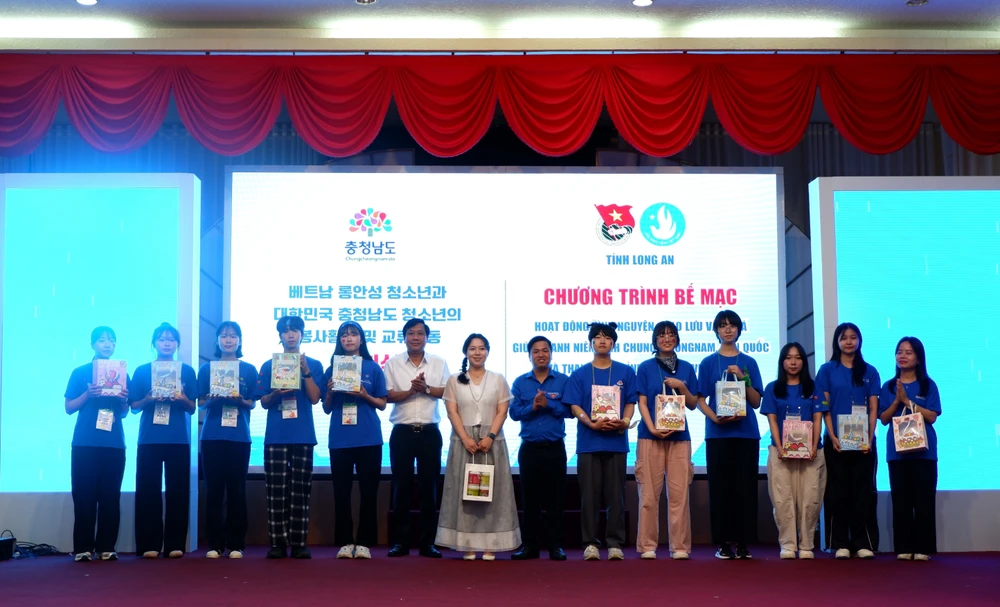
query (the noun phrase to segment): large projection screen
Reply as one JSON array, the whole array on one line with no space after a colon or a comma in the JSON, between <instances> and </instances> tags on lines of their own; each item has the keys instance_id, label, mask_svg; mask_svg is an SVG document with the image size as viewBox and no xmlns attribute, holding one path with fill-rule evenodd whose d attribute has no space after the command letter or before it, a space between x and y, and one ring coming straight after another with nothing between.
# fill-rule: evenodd
<instances>
[{"instance_id":1,"label":"large projection screen","mask_svg":"<svg viewBox=\"0 0 1000 607\"><path fill-rule=\"evenodd\" d=\"M710 323L720 309L734 308L746 322L741 347L757 359L766 383L772 377L785 334L784 219L780 171L774 170L709 171L674 169L641 170L486 168L419 168L243 167L231 170L227 192L224 315L243 326L245 360L259 367L279 347L274 321L283 314L301 315L307 323L303 352L329 365L338 326L346 319L358 320L367 333L370 351L379 363L405 350L399 333L406 318L423 316L433 333L426 351L446 358L453 373L460 369L462 341L472 332L485 334L492 344L487 366L512 380L531 369L525 342L538 333L552 339L556 369L568 373L592 359L587 342L587 322L616 321L620 338L612 358L636 366L651 356L653 324L661 320L674 320L682 330L678 354L695 365L718 348ZM328 417L316 406L316 466L328 466ZM704 417L696 411L689 415L696 467L704 466ZM265 413L259 409L252 414L252 466L261 466ZM519 423L508 420L504 430L515 466ZM567 450L575 467L576 421L567 422ZM381 415L388 468L388 411ZM442 430L446 444L451 429L441 404ZM637 430L630 431L631 466ZM766 442L767 423L758 419Z\"/></svg>"},{"instance_id":2,"label":"large projection screen","mask_svg":"<svg viewBox=\"0 0 1000 607\"><path fill-rule=\"evenodd\" d=\"M810 186L815 341L817 362L830 359L833 331L840 322L854 322L862 330L864 359L878 369L883 382L895 376L894 347L902 336L917 336L926 346L928 372L940 389L943 413L934 426L938 436L938 537L941 550L995 550L1000 548L1000 474L1000 415L990 405L992 383L1000 378L994 359L997 331L990 326L1000 301L1000 178L832 178L815 180ZM876 432L880 459L876 484L882 493L890 490L885 455L886 428L879 424ZM880 510L888 521L890 501L888 494L880 496ZM953 329L957 323L973 323L972 329ZM884 537L891 531L891 523L880 526Z\"/></svg>"}]
</instances>

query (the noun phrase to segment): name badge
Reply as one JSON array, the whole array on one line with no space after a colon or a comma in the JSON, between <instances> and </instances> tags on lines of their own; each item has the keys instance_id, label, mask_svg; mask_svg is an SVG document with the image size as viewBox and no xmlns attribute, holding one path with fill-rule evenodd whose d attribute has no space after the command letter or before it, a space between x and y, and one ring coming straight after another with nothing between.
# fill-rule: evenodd
<instances>
[{"instance_id":1,"label":"name badge","mask_svg":"<svg viewBox=\"0 0 1000 607\"><path fill-rule=\"evenodd\" d=\"M234 406L223 406L222 412L221 423L222 427L237 427L238 423L238 409Z\"/></svg>"},{"instance_id":2,"label":"name badge","mask_svg":"<svg viewBox=\"0 0 1000 607\"><path fill-rule=\"evenodd\" d=\"M153 425L169 425L170 421L170 413L171 405L165 403L155 405L153 420Z\"/></svg>"},{"instance_id":3,"label":"name badge","mask_svg":"<svg viewBox=\"0 0 1000 607\"><path fill-rule=\"evenodd\" d=\"M282 419L298 419L297 404L297 400L293 398L291 399L283 399L280 406Z\"/></svg>"},{"instance_id":4,"label":"name badge","mask_svg":"<svg viewBox=\"0 0 1000 607\"><path fill-rule=\"evenodd\" d=\"M865 405L852 405L852 415L857 415L868 416L868 407Z\"/></svg>"},{"instance_id":5,"label":"name badge","mask_svg":"<svg viewBox=\"0 0 1000 607\"><path fill-rule=\"evenodd\" d=\"M109 432L112 430L115 418L113 410L109 409L99 409L96 424L96 429Z\"/></svg>"},{"instance_id":6,"label":"name badge","mask_svg":"<svg viewBox=\"0 0 1000 607\"><path fill-rule=\"evenodd\" d=\"M352 402L353 403L344 403L342 407L342 425L357 425L358 421L358 408L357 404Z\"/></svg>"}]
</instances>

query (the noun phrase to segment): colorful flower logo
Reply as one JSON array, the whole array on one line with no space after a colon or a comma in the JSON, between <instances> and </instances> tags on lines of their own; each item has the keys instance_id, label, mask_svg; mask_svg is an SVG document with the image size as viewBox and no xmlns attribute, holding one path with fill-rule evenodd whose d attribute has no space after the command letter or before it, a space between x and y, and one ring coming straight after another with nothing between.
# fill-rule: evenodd
<instances>
[{"instance_id":1,"label":"colorful flower logo","mask_svg":"<svg viewBox=\"0 0 1000 607\"><path fill-rule=\"evenodd\" d=\"M350 220L350 231L355 232L364 232L370 237L380 231L392 232L392 228L391 221L385 212L376 211L371 208L367 208L355 213L354 218Z\"/></svg>"}]
</instances>

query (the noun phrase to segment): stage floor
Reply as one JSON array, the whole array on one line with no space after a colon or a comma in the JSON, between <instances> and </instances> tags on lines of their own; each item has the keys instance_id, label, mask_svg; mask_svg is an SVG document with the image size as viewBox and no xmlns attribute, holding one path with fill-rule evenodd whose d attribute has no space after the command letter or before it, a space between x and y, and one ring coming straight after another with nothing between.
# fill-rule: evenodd
<instances>
[{"instance_id":1,"label":"stage floor","mask_svg":"<svg viewBox=\"0 0 1000 607\"><path fill-rule=\"evenodd\" d=\"M691 561L641 561L633 551L627 551L625 562L584 562L581 551L570 551L566 563L541 560L514 562L504 553L495 562L464 562L459 553L444 551L444 559L434 560L416 556L388 559L384 547L376 547L371 561L336 560L333 547L313 547L313 560L266 560L264 547L250 547L244 560L207 560L202 550L179 559L142 560L124 553L118 562L74 563L68 555L0 562L0 587L5 605L49 606L90 603L104 607L146 605L272 605L443 606L481 607L487 605L598 605L608 601L618 605L763 605L774 607L798 605L843 607L850 604L919 606L928 605L997 606L1000 602L1000 553L944 554L929 562L897 562L892 555L880 555L873 561L838 561L820 552L814 561L780 561L775 547L756 546L753 561L718 561L709 546L696 546Z\"/></svg>"}]
</instances>

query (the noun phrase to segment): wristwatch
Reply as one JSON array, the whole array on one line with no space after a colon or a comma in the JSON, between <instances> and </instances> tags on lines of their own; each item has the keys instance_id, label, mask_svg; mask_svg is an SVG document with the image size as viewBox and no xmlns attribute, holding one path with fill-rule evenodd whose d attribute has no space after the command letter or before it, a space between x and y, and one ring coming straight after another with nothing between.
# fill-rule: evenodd
<instances>
[{"instance_id":1,"label":"wristwatch","mask_svg":"<svg viewBox=\"0 0 1000 607\"><path fill-rule=\"evenodd\" d=\"M431 392L429 386L425 386L425 394L430 394Z\"/></svg>"},{"instance_id":2,"label":"wristwatch","mask_svg":"<svg viewBox=\"0 0 1000 607\"><path fill-rule=\"evenodd\" d=\"M492 440L496 441L497 436L495 433L491 432L486 435Z\"/></svg>"}]
</instances>

